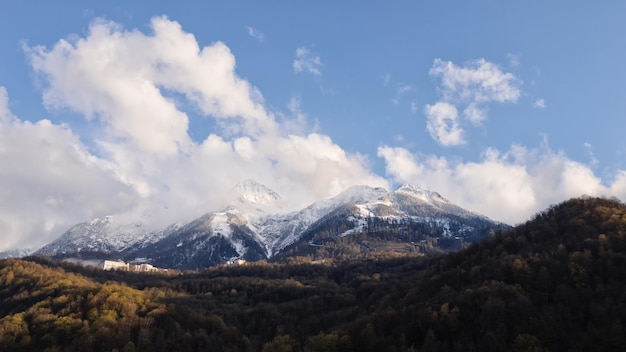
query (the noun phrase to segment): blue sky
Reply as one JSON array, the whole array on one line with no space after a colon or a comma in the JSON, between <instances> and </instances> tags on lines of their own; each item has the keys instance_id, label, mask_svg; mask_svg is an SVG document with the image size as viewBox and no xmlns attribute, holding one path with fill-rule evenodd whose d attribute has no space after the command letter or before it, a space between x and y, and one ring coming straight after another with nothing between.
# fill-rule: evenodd
<instances>
[{"instance_id":1,"label":"blue sky","mask_svg":"<svg viewBox=\"0 0 626 352\"><path fill-rule=\"evenodd\" d=\"M455 2L312 2L308 3L216 2L181 4L149 1L63 2L6 1L0 7L0 184L5 191L0 192L0 249L39 245L53 239L73 224L110 213L143 218L154 227L224 206L235 183L247 178L256 179L284 195L286 211L335 194L355 183L392 188L406 182L440 192L444 197L503 222L518 223L551 204L582 194L626 197L626 95L626 22L623 2L507 2L486 0Z\"/></svg>"}]
</instances>

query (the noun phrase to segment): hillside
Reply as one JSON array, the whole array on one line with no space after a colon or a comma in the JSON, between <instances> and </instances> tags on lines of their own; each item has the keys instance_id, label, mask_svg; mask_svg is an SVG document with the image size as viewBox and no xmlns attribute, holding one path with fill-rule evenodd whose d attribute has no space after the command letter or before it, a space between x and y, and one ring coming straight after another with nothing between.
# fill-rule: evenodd
<instances>
[{"instance_id":1,"label":"hillside","mask_svg":"<svg viewBox=\"0 0 626 352\"><path fill-rule=\"evenodd\" d=\"M168 276L99 271L70 265L58 266L40 259L0 261L0 334L0 349L8 351L63 350L121 351L200 350L210 348L214 350L316 351L612 351L623 350L626 315L626 206L618 201L592 198L570 200L541 212L528 222L455 253L433 257L410 257L316 264L293 258L281 264L258 263L246 266L216 267L202 272Z\"/></svg>"}]
</instances>

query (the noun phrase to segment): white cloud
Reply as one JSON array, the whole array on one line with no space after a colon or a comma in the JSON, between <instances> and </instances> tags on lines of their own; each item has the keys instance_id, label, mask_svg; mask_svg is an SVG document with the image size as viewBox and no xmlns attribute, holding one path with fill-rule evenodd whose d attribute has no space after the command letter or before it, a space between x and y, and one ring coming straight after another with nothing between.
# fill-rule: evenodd
<instances>
[{"instance_id":1,"label":"white cloud","mask_svg":"<svg viewBox=\"0 0 626 352\"><path fill-rule=\"evenodd\" d=\"M609 186L605 186L587 165L571 160L562 153L552 151L546 146L536 149L528 149L514 144L508 151L503 153L494 149L485 150L480 161L476 162L470 161L462 162L440 156L412 154L406 149L383 146L378 149L378 155L385 159L387 174L397 182L417 184L429 189L436 190L449 199L463 206L477 211L498 220L513 224L527 220L534 213L569 198L584 195L593 195L616 196L623 199L626 195L626 172L621 171Z\"/></svg>"},{"instance_id":2,"label":"white cloud","mask_svg":"<svg viewBox=\"0 0 626 352\"><path fill-rule=\"evenodd\" d=\"M308 72L316 76L320 76L321 74L322 62L320 56L312 52L309 48L305 47L300 47L296 49L296 57L293 62L293 66L294 72L298 73L303 72Z\"/></svg>"},{"instance_id":3,"label":"white cloud","mask_svg":"<svg viewBox=\"0 0 626 352\"><path fill-rule=\"evenodd\" d=\"M440 144L444 146L454 146L464 144L463 131L458 124L458 113L455 106L444 102L439 102L434 105L426 105L425 110L427 118L427 129L431 136Z\"/></svg>"},{"instance_id":4,"label":"white cloud","mask_svg":"<svg viewBox=\"0 0 626 352\"><path fill-rule=\"evenodd\" d=\"M595 155L594 150L593 152L593 147L590 143L586 142L583 145L585 149L590 160L590 165L594 167L598 166L599 162L599 161Z\"/></svg>"},{"instance_id":5,"label":"white cloud","mask_svg":"<svg viewBox=\"0 0 626 352\"><path fill-rule=\"evenodd\" d=\"M294 134L298 135L305 134L309 132L313 132L319 130L319 121L315 119L312 124L309 121L307 114L302 109L302 98L298 95L293 95L286 106L290 113L289 116L280 120L281 130L287 134Z\"/></svg>"},{"instance_id":6,"label":"white cloud","mask_svg":"<svg viewBox=\"0 0 626 352\"><path fill-rule=\"evenodd\" d=\"M272 119L264 109L261 94L246 81L234 74L235 59L227 46L220 42L200 49L193 35L184 32L179 24L164 17L156 17L151 20L152 36L136 31L125 31L116 23L99 20L90 25L88 36L72 42L61 40L49 51L42 47L32 48L29 52L33 68L47 84L44 93L44 103L49 108L70 108L89 117L97 117L110 126L110 135L129 140L142 150L160 153L172 153L190 143L187 133L188 116L177 108L174 101L165 97L162 90L182 93L187 99L196 104L203 113L222 120L242 119L246 122L241 126L251 133L275 128Z\"/></svg>"},{"instance_id":7,"label":"white cloud","mask_svg":"<svg viewBox=\"0 0 626 352\"><path fill-rule=\"evenodd\" d=\"M480 108L476 105L478 104L471 103L464 109L463 113L464 117L472 123L475 124L479 124L486 119L486 112L484 108Z\"/></svg>"},{"instance_id":8,"label":"white cloud","mask_svg":"<svg viewBox=\"0 0 626 352\"><path fill-rule=\"evenodd\" d=\"M301 107L301 98L298 96L292 96L288 104L288 108L294 117L299 123L304 124L306 121L306 115L302 112Z\"/></svg>"},{"instance_id":9,"label":"white cloud","mask_svg":"<svg viewBox=\"0 0 626 352\"><path fill-rule=\"evenodd\" d=\"M519 81L513 74L502 72L498 66L483 59L471 61L464 66L458 66L449 61L444 61L440 59L435 59L433 66L430 71L430 74L441 79L441 90L444 100L452 102L480 103L499 102L516 102L521 93L518 87Z\"/></svg>"},{"instance_id":10,"label":"white cloud","mask_svg":"<svg viewBox=\"0 0 626 352\"><path fill-rule=\"evenodd\" d=\"M151 20L152 32L146 34L138 30L125 30L117 24L100 20L92 23L86 35L72 40L60 40L53 47L26 48L32 65L42 83L44 104L48 109L61 113L68 109L86 117L98 133L93 152L84 147L69 126L57 126L45 120L32 124L11 116L5 91L0 89L0 185L0 210L2 214L0 250L25 244L40 245L53 239L75 223L108 214L125 213L137 216L147 213L152 214L150 226L162 226L226 206L228 192L237 181L252 178L274 189L288 199L285 211L331 196L351 185L360 184L388 186L387 181L371 173L368 160L364 156L345 152L327 136L306 131L306 117L300 110L298 99L289 104L294 118L278 123L273 114L266 110L260 91L235 73L235 58L226 45L219 42L203 47L177 23L164 17L157 17ZM217 121L220 127L201 142L192 141L188 133L189 117L183 107Z\"/></svg>"},{"instance_id":11,"label":"white cloud","mask_svg":"<svg viewBox=\"0 0 626 352\"><path fill-rule=\"evenodd\" d=\"M538 99L533 102L533 107L537 108L542 109L546 108L546 103L544 99Z\"/></svg>"},{"instance_id":12,"label":"white cloud","mask_svg":"<svg viewBox=\"0 0 626 352\"><path fill-rule=\"evenodd\" d=\"M249 35L254 38L260 42L264 42L265 38L265 37L264 33L260 31L260 30L250 26L246 26L245 28L246 28Z\"/></svg>"},{"instance_id":13,"label":"white cloud","mask_svg":"<svg viewBox=\"0 0 626 352\"><path fill-rule=\"evenodd\" d=\"M2 123L6 121L9 121L12 117L12 115L9 107L9 103L8 94L5 87L0 86L0 123Z\"/></svg>"},{"instance_id":14,"label":"white cloud","mask_svg":"<svg viewBox=\"0 0 626 352\"><path fill-rule=\"evenodd\" d=\"M75 134L66 126L56 125L47 120L41 120L35 123L21 121L10 114L6 90L0 86L0 170L0 214L0 251L12 247L29 247L43 244L41 234L59 234L71 224L114 211L128 210L138 196L134 189L120 180L107 162L90 154Z\"/></svg>"},{"instance_id":15,"label":"white cloud","mask_svg":"<svg viewBox=\"0 0 626 352\"><path fill-rule=\"evenodd\" d=\"M474 125L478 125L487 119L488 104L495 102L499 103L516 102L521 94L519 87L521 81L512 74L501 71L498 66L483 59L471 61L463 66L458 66L452 62L435 59L429 75L439 79L438 88L442 98L432 106L443 104L464 110L462 117ZM461 144L459 138L453 139L460 143L451 143L447 140L440 137L452 133L457 136L465 134L462 120L448 114L446 119L435 113L427 114L428 130L436 141L442 145L451 146ZM433 133L432 130L443 131L439 133ZM431 110L427 104L426 111ZM447 125L443 124L443 120L447 122Z\"/></svg>"}]
</instances>

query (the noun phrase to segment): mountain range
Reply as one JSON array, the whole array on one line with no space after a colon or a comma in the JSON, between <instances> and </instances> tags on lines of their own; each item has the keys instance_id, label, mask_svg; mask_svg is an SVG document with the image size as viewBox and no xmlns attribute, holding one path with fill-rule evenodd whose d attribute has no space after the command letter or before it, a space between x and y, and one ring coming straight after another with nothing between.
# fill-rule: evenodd
<instances>
[{"instance_id":1,"label":"mountain range","mask_svg":"<svg viewBox=\"0 0 626 352\"><path fill-rule=\"evenodd\" d=\"M189 222L177 223L156 231L147 230L144 224L149 221L149 216L130 222L124 222L111 215L75 225L55 240L36 251L34 255L44 255L56 258L111 258L147 262L163 268L198 269L239 259L250 261L284 259L288 257L307 256L317 259L382 254L437 251L455 249L484 238L494 231L508 227L475 212L461 208L434 192L410 185L403 185L391 192L384 189L365 186L353 186L333 198L314 203L299 211L287 212L282 211L284 201L278 193L255 181L248 180L237 185L232 191L236 193L235 202L223 209L205 214Z\"/></svg>"},{"instance_id":2,"label":"mountain range","mask_svg":"<svg viewBox=\"0 0 626 352\"><path fill-rule=\"evenodd\" d=\"M0 351L113 351L231 350L243 351L622 351L626 343L626 298L626 205L615 199L583 198L569 200L538 213L530 220L455 252L432 256L317 262L294 260L271 263L261 261L247 265L227 265L181 275L173 271L142 275L120 271L102 271L39 257L0 260ZM314 244L324 243L322 238L313 238Z\"/></svg>"}]
</instances>

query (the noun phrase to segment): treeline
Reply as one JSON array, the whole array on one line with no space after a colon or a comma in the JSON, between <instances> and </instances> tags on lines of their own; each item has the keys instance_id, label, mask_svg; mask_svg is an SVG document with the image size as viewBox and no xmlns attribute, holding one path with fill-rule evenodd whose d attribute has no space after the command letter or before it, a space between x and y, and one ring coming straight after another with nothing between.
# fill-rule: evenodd
<instances>
[{"instance_id":1,"label":"treeline","mask_svg":"<svg viewBox=\"0 0 626 352\"><path fill-rule=\"evenodd\" d=\"M260 262L244 266L217 267L198 273L187 272L183 275L136 274L123 272L106 272L66 264L60 265L40 259L0 261L0 351L203 351L606 351L623 350L625 345L626 293L626 207L618 201L594 198L572 200L550 208L510 231L499 233L462 251L444 256L379 258L348 262L335 261L317 264L309 259L294 259L281 263Z\"/></svg>"}]
</instances>

